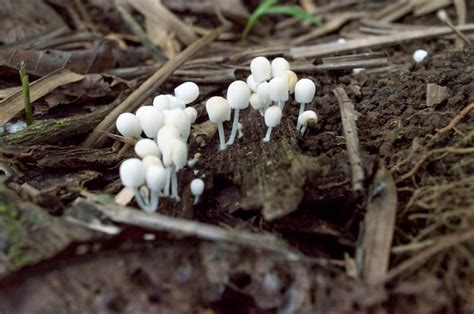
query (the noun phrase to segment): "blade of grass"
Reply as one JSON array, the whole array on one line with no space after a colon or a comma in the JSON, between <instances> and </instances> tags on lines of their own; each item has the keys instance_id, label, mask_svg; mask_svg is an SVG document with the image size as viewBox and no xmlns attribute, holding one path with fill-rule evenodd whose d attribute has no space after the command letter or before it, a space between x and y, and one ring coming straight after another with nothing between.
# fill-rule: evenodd
<instances>
[{"instance_id":1,"label":"blade of grass","mask_svg":"<svg viewBox=\"0 0 474 314\"><path fill-rule=\"evenodd\" d=\"M246 41L248 34L258 20L271 6L275 5L278 1L279 0L266 0L262 2L252 14L249 18L245 26L245 28L242 35L242 39Z\"/></svg>"}]
</instances>

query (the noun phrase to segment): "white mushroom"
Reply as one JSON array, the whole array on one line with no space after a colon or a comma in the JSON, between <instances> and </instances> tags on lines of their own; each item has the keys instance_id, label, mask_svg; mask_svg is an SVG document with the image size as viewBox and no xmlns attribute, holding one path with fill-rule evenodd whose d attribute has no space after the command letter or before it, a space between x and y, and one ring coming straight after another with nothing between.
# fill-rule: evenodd
<instances>
[{"instance_id":1,"label":"white mushroom","mask_svg":"<svg viewBox=\"0 0 474 314\"><path fill-rule=\"evenodd\" d=\"M267 129L266 135L263 141L266 142L270 141L271 137L271 133L273 128L280 124L281 119L282 115L282 110L277 106L270 106L265 112L265 116L264 118Z\"/></svg>"},{"instance_id":2,"label":"white mushroom","mask_svg":"<svg viewBox=\"0 0 474 314\"><path fill-rule=\"evenodd\" d=\"M271 78L271 65L268 59L264 57L260 56L261 57L257 57L252 60L250 65L251 73L256 84L257 83L258 84Z\"/></svg>"},{"instance_id":3,"label":"white mushroom","mask_svg":"<svg viewBox=\"0 0 474 314\"><path fill-rule=\"evenodd\" d=\"M138 108L135 114L135 115L138 119L145 114L146 114L151 107L152 109L152 106L140 106L142 107Z\"/></svg>"},{"instance_id":4,"label":"white mushroom","mask_svg":"<svg viewBox=\"0 0 474 314\"><path fill-rule=\"evenodd\" d=\"M134 114L130 113L121 113L117 119L116 124L117 129L122 136L130 138L139 139L140 139L142 131L139 120Z\"/></svg>"},{"instance_id":5,"label":"white mushroom","mask_svg":"<svg viewBox=\"0 0 474 314\"><path fill-rule=\"evenodd\" d=\"M171 110L170 111L166 117L165 121L165 125L173 126L177 129L179 130L181 137L185 143L188 139L190 134L191 128L191 119L189 116L183 109L176 108Z\"/></svg>"},{"instance_id":6,"label":"white mushroom","mask_svg":"<svg viewBox=\"0 0 474 314\"><path fill-rule=\"evenodd\" d=\"M263 104L258 95L254 93L254 94L251 95L250 100L250 104L253 109L258 110L259 110L260 114L263 115L266 108Z\"/></svg>"},{"instance_id":7,"label":"white mushroom","mask_svg":"<svg viewBox=\"0 0 474 314\"><path fill-rule=\"evenodd\" d=\"M159 165L152 165L147 169L146 174L146 182L151 194L149 205L146 210L146 211L151 213L156 211L159 205L159 198L166 183L166 173L163 167Z\"/></svg>"},{"instance_id":8,"label":"white mushroom","mask_svg":"<svg viewBox=\"0 0 474 314\"><path fill-rule=\"evenodd\" d=\"M272 101L270 98L269 93L269 83L267 82L263 82L258 85L256 93L263 107L263 111L271 105Z\"/></svg>"},{"instance_id":9,"label":"white mushroom","mask_svg":"<svg viewBox=\"0 0 474 314\"><path fill-rule=\"evenodd\" d=\"M161 153L158 146L156 142L150 139L141 139L136 143L134 148L135 152L140 158L144 158L147 156L152 156L161 157Z\"/></svg>"},{"instance_id":10,"label":"white mushroom","mask_svg":"<svg viewBox=\"0 0 474 314\"><path fill-rule=\"evenodd\" d=\"M133 189L135 197L140 208L146 210L147 206L143 199L139 189L145 182L145 168L141 160L137 158L131 158L122 162L119 169L120 176L122 184L127 187Z\"/></svg>"},{"instance_id":11,"label":"white mushroom","mask_svg":"<svg viewBox=\"0 0 474 314\"><path fill-rule=\"evenodd\" d=\"M297 74L290 70L287 70L283 76L284 77L286 77L288 84L289 93L292 94L294 93L296 82L297 84L298 79Z\"/></svg>"},{"instance_id":12,"label":"white mushroom","mask_svg":"<svg viewBox=\"0 0 474 314\"><path fill-rule=\"evenodd\" d=\"M166 169L167 177L165 187L163 193L164 196L169 196L170 192L169 190L170 186L171 172L172 161L170 156L167 155L167 149L170 147L169 142L174 139L180 139L180 131L173 126L169 125L164 125L166 126L162 127L158 133L157 139L158 145L162 154L163 160L163 164Z\"/></svg>"},{"instance_id":13,"label":"white mushroom","mask_svg":"<svg viewBox=\"0 0 474 314\"><path fill-rule=\"evenodd\" d=\"M289 92L288 83L287 79L282 77L276 77L271 80L270 79L268 90L270 99L278 104L278 107L283 111L285 104L289 97L288 92Z\"/></svg>"},{"instance_id":14,"label":"white mushroom","mask_svg":"<svg viewBox=\"0 0 474 314\"><path fill-rule=\"evenodd\" d=\"M152 155L148 155L143 158L142 161L145 168L145 170L146 172L148 168L154 165L157 165L163 167L163 165L160 158L156 156Z\"/></svg>"},{"instance_id":15,"label":"white mushroom","mask_svg":"<svg viewBox=\"0 0 474 314\"><path fill-rule=\"evenodd\" d=\"M300 104L298 116L302 114L305 109L305 105L312 102L315 95L316 89L314 82L312 80L304 78L298 81L295 86L295 98L296 102ZM298 121L295 129L299 130L301 126Z\"/></svg>"},{"instance_id":16,"label":"white mushroom","mask_svg":"<svg viewBox=\"0 0 474 314\"><path fill-rule=\"evenodd\" d=\"M281 57L276 57L278 58L273 59L271 63L271 74L273 78L275 78L283 75L286 71L290 70L290 66L289 62L285 59Z\"/></svg>"},{"instance_id":17,"label":"white mushroom","mask_svg":"<svg viewBox=\"0 0 474 314\"><path fill-rule=\"evenodd\" d=\"M304 134L310 121L314 121L314 123L317 123L318 119L317 115L314 111L308 110L300 114L298 118L298 122L302 125L301 131L300 129L301 134Z\"/></svg>"},{"instance_id":18,"label":"white mushroom","mask_svg":"<svg viewBox=\"0 0 474 314\"><path fill-rule=\"evenodd\" d=\"M422 49L419 49L415 51L413 55L413 60L418 63L422 62L428 55L428 53L427 51Z\"/></svg>"},{"instance_id":19,"label":"white mushroom","mask_svg":"<svg viewBox=\"0 0 474 314\"><path fill-rule=\"evenodd\" d=\"M223 122L230 120L231 108L229 104L225 98L218 96L213 96L207 100L206 105L206 110L209 116L209 120L217 124L218 128L220 143L219 149L222 150L226 148L225 140L225 136L223 126Z\"/></svg>"},{"instance_id":20,"label":"white mushroom","mask_svg":"<svg viewBox=\"0 0 474 314\"><path fill-rule=\"evenodd\" d=\"M151 107L145 112L147 113L140 116L140 125L147 137L152 138L156 138L158 131L163 127L165 122L165 118L161 110L160 110L155 107Z\"/></svg>"},{"instance_id":21,"label":"white mushroom","mask_svg":"<svg viewBox=\"0 0 474 314\"><path fill-rule=\"evenodd\" d=\"M170 108L170 97L167 96L169 95L157 95L153 100L153 106L160 110L169 110Z\"/></svg>"},{"instance_id":22,"label":"white mushroom","mask_svg":"<svg viewBox=\"0 0 474 314\"><path fill-rule=\"evenodd\" d=\"M227 145L232 145L234 142L237 134L239 118L239 111L248 107L250 98L250 90L246 83L240 80L238 80L231 83L228 88L227 93L227 100L230 106L230 107L234 109L234 118L231 133Z\"/></svg>"},{"instance_id":23,"label":"white mushroom","mask_svg":"<svg viewBox=\"0 0 474 314\"><path fill-rule=\"evenodd\" d=\"M198 114L197 110L193 107L186 107L184 110L184 111L189 117L191 121L191 123L194 123L196 121Z\"/></svg>"},{"instance_id":24,"label":"white mushroom","mask_svg":"<svg viewBox=\"0 0 474 314\"><path fill-rule=\"evenodd\" d=\"M196 205L199 201L200 197L203 193L204 191L205 185L202 179L196 178L198 179L193 179L190 185L190 188L191 192L195 198L194 199L194 203L192 204Z\"/></svg>"},{"instance_id":25,"label":"white mushroom","mask_svg":"<svg viewBox=\"0 0 474 314\"><path fill-rule=\"evenodd\" d=\"M199 95L199 89L198 85L193 82L185 82L180 85L174 89L174 93L176 98L177 104L180 108L184 109L186 105L190 104L191 103L197 99Z\"/></svg>"},{"instance_id":26,"label":"white mushroom","mask_svg":"<svg viewBox=\"0 0 474 314\"><path fill-rule=\"evenodd\" d=\"M184 106L181 106L177 104L177 101L175 96L170 94L165 95L168 97L169 101L169 110L179 108L183 109Z\"/></svg>"},{"instance_id":27,"label":"white mushroom","mask_svg":"<svg viewBox=\"0 0 474 314\"><path fill-rule=\"evenodd\" d=\"M178 183L177 172L181 169L186 166L188 154L187 145L179 139L172 139L168 142L168 146L166 150L163 154L163 162L165 166L171 165L171 197L178 201L180 200L178 193Z\"/></svg>"},{"instance_id":28,"label":"white mushroom","mask_svg":"<svg viewBox=\"0 0 474 314\"><path fill-rule=\"evenodd\" d=\"M253 75L249 75L247 78L247 82L246 80L248 86L252 92L256 92L257 87L258 85L255 81L253 77Z\"/></svg>"},{"instance_id":29,"label":"white mushroom","mask_svg":"<svg viewBox=\"0 0 474 314\"><path fill-rule=\"evenodd\" d=\"M238 138L242 138L244 135L243 130L243 126L239 121L238 126Z\"/></svg>"}]
</instances>

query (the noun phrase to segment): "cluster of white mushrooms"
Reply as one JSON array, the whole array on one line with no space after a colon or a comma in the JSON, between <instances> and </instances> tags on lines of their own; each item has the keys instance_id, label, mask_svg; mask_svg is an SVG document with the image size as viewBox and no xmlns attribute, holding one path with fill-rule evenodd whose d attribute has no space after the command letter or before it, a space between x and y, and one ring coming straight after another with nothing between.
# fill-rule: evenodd
<instances>
[{"instance_id":1,"label":"cluster of white mushrooms","mask_svg":"<svg viewBox=\"0 0 474 314\"><path fill-rule=\"evenodd\" d=\"M120 167L120 175L123 185L132 189L139 206L147 212L156 212L160 197L170 197L176 201L180 200L178 189L178 172L187 165L195 164L195 160L188 161L188 140L191 130L191 126L195 121L198 114L195 108L188 106L199 97L199 88L194 82L185 82L174 89L174 95L159 95L154 98L152 106L143 106L134 113L124 113L119 116L116 122L117 129L122 136L129 138L136 139L135 152L138 157L125 160ZM305 105L311 103L315 94L315 83L308 79L298 79L295 73L290 70L290 64L283 58L275 58L271 63L266 57L255 57L250 64L251 73L246 82L239 80L232 82L228 87L226 97L214 96L207 100L206 105L209 120L217 124L220 151L234 143L238 133L243 137L242 126L239 122L239 112L250 106L259 111L264 118L267 130L263 141L270 142L272 129L280 124L283 112L291 94L294 94L294 100L300 105L296 128L304 135L309 121L318 122L316 112L309 110L305 111ZM190 188L197 204L204 190L204 182L197 177L191 183ZM223 122L231 120L231 109L234 109L233 123L229 138L226 143Z\"/></svg>"}]
</instances>

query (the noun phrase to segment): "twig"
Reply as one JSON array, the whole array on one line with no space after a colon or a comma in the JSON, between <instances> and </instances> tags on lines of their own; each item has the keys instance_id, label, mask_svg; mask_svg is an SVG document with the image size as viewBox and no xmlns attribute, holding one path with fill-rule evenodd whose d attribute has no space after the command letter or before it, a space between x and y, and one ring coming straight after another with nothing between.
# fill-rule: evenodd
<instances>
[{"instance_id":1,"label":"twig","mask_svg":"<svg viewBox=\"0 0 474 314\"><path fill-rule=\"evenodd\" d=\"M436 244L429 248L414 256L398 265L390 270L385 278L385 282L389 281L403 273L404 273L414 266L418 266L422 264L436 254L448 249L463 242L470 240L474 238L474 230L470 230L461 233L457 233L448 235L436 240Z\"/></svg>"},{"instance_id":2,"label":"twig","mask_svg":"<svg viewBox=\"0 0 474 314\"><path fill-rule=\"evenodd\" d=\"M430 28L422 30L407 31L384 36L376 36L365 38L349 40L344 43L333 42L307 46L296 47L289 49L289 54L292 58L315 57L363 49L370 48L377 48L400 44L401 43L415 40L432 38L448 34L449 34L453 31L448 27L439 27L437 28ZM470 31L474 30L474 23L458 26L457 28L462 31Z\"/></svg>"},{"instance_id":3,"label":"twig","mask_svg":"<svg viewBox=\"0 0 474 314\"><path fill-rule=\"evenodd\" d=\"M343 87L339 86L334 89L333 91L338 101L341 113L341 117L349 160L351 165L352 175L352 187L354 192L358 193L363 191L364 172L360 155L359 146L359 141L357 131L356 121L358 113L355 111L354 106L347 95Z\"/></svg>"},{"instance_id":4,"label":"twig","mask_svg":"<svg viewBox=\"0 0 474 314\"><path fill-rule=\"evenodd\" d=\"M414 11L413 14L416 18L417 17L431 13L448 6L452 4L452 0L430 0L416 6Z\"/></svg>"},{"instance_id":5,"label":"twig","mask_svg":"<svg viewBox=\"0 0 474 314\"><path fill-rule=\"evenodd\" d=\"M469 46L471 45L471 41L454 25L447 14L445 10L439 10L437 14L438 18L450 28L461 40ZM460 48L465 48L463 47L462 47Z\"/></svg>"},{"instance_id":6,"label":"twig","mask_svg":"<svg viewBox=\"0 0 474 314\"><path fill-rule=\"evenodd\" d=\"M31 125L33 121L32 110L32 108L30 98L29 83L29 79L26 71L24 62L22 61L20 65L20 69L19 72L22 85L23 95L23 101L25 114L25 118L27 125Z\"/></svg>"},{"instance_id":7,"label":"twig","mask_svg":"<svg viewBox=\"0 0 474 314\"><path fill-rule=\"evenodd\" d=\"M460 113L453 118L448 125L438 130L438 134L444 134L448 132L454 128L465 116L473 110L474 110L474 103L472 103L460 111Z\"/></svg>"},{"instance_id":8,"label":"twig","mask_svg":"<svg viewBox=\"0 0 474 314\"><path fill-rule=\"evenodd\" d=\"M133 92L98 125L82 144L83 147L91 147L102 144L103 140L108 137L102 132L106 131L111 132L115 125L115 121L120 114L126 111L134 111L140 106L142 101L154 93L159 86L179 67L187 60L204 47L230 28L229 23L221 26L212 32L193 43L179 54L174 59L170 60L159 69L151 76L138 88Z\"/></svg>"},{"instance_id":9,"label":"twig","mask_svg":"<svg viewBox=\"0 0 474 314\"><path fill-rule=\"evenodd\" d=\"M157 62L163 63L167 60L159 48L154 45L145 33L141 27L136 21L130 13L124 6L121 0L114 0L113 2L116 9L119 13L123 20L125 21L132 31L139 39L142 43L149 51L153 57Z\"/></svg>"}]
</instances>

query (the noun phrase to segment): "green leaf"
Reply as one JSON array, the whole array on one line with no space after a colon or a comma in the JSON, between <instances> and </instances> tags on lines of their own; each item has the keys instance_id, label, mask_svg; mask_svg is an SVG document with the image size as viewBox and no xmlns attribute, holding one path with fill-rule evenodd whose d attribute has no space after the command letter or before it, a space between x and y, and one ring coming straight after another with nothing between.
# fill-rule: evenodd
<instances>
[{"instance_id":1,"label":"green leaf","mask_svg":"<svg viewBox=\"0 0 474 314\"><path fill-rule=\"evenodd\" d=\"M258 20L269 8L279 2L277 1L279 0L264 0L257 8L252 14L249 18L245 26L244 33L243 31L242 37L244 40L247 38L248 34Z\"/></svg>"}]
</instances>

